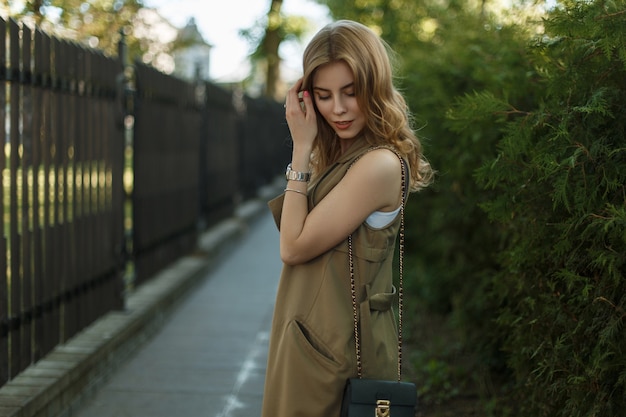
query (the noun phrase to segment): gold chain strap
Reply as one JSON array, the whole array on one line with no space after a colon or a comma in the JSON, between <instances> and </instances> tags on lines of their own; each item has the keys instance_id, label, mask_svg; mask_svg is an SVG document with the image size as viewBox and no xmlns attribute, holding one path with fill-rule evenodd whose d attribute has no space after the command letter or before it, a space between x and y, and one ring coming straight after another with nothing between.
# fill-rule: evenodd
<instances>
[{"instance_id":1,"label":"gold chain strap","mask_svg":"<svg viewBox=\"0 0 626 417\"><path fill-rule=\"evenodd\" d=\"M402 359L402 329L403 307L403 269L404 247L404 209L406 197L406 178L405 163L400 154L394 151L400 160L402 171L402 201L400 209L400 214L401 218L400 222L399 243L399 288L398 295L399 299L398 326L398 364L397 362L398 383L401 379ZM355 341L357 368L357 375L359 379L362 378L362 366L360 338L358 328L358 319L356 293L352 238L352 233L348 237L349 268L351 285L351 295L353 311Z\"/></svg>"},{"instance_id":2,"label":"gold chain strap","mask_svg":"<svg viewBox=\"0 0 626 417\"><path fill-rule=\"evenodd\" d=\"M357 312L356 293L356 289L354 273L353 251L352 242L352 233L348 237L349 268L351 281L351 295L353 311L354 322L354 330L356 351L357 371L358 379L362 378L362 367L360 347L360 338L358 328L358 317Z\"/></svg>"}]
</instances>

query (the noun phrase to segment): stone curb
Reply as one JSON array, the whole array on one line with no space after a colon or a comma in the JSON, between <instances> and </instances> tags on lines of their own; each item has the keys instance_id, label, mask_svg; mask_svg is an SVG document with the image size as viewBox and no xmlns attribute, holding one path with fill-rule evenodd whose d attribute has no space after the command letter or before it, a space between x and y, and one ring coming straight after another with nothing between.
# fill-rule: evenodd
<instances>
[{"instance_id":1,"label":"stone curb","mask_svg":"<svg viewBox=\"0 0 626 417\"><path fill-rule=\"evenodd\" d=\"M246 202L236 209L235 216L218 224L199 238L197 251L174 262L128 296L125 311L111 311L93 323L66 343L58 346L49 354L0 388L0 417L62 417L71 416L72 410L78 407L83 399L95 393L116 369L159 330L172 310L192 288L205 279L211 267L215 265L219 256L245 234L247 229L266 208L266 202L280 192L279 186L285 183L278 181L260 189L258 199Z\"/></svg>"}]
</instances>

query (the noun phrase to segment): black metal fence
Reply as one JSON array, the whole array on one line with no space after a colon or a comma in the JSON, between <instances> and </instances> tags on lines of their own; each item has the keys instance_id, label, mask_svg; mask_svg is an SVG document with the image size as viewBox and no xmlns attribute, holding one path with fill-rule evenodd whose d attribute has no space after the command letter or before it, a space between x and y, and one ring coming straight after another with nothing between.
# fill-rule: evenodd
<instances>
[{"instance_id":1,"label":"black metal fence","mask_svg":"<svg viewBox=\"0 0 626 417\"><path fill-rule=\"evenodd\" d=\"M241 96L206 82L189 83L140 64L126 65L122 46L120 57L107 57L101 52L50 36L36 29L0 19L0 139L5 154L0 156L2 216L0 223L0 386L105 313L123 307L127 270L133 270L135 285L144 282L169 263L194 249L199 231L233 214L237 202L253 196L261 185L269 183L286 163L290 152L285 142L288 136L282 106L274 102Z\"/></svg>"}]
</instances>

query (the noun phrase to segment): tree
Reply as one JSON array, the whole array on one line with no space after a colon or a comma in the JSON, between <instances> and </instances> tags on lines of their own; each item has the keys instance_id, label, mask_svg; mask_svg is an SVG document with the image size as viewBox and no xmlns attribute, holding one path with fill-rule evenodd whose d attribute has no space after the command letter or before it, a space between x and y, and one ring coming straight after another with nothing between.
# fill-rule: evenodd
<instances>
[{"instance_id":1,"label":"tree","mask_svg":"<svg viewBox=\"0 0 626 417\"><path fill-rule=\"evenodd\" d=\"M120 34L124 34L130 57L140 57L145 62L163 70L158 61L162 54L169 55L177 46L174 35L171 42L164 43L153 35L161 30L154 27L155 22L146 11L141 0L27 0L24 4L22 9L17 11L12 17L31 22L50 34L66 39L71 39L90 47L99 49L110 55L116 55Z\"/></svg>"},{"instance_id":2,"label":"tree","mask_svg":"<svg viewBox=\"0 0 626 417\"><path fill-rule=\"evenodd\" d=\"M263 96L280 101L284 98L284 91L280 90L281 76L280 70L281 60L279 50L281 43L287 40L299 40L310 26L307 19L301 16L286 16L281 11L283 0L272 0L265 20L260 20L251 28L242 30L241 34L250 41L251 45L257 45L250 57L254 68L251 75L253 78L260 69L265 75Z\"/></svg>"},{"instance_id":3,"label":"tree","mask_svg":"<svg viewBox=\"0 0 626 417\"><path fill-rule=\"evenodd\" d=\"M278 51L280 44L283 40L281 34L281 20L280 10L282 6L282 0L272 0L270 8L267 17L268 24L265 34L260 46L260 51L265 58L267 71L266 82L265 96L269 97L276 98L277 83L280 79L280 57Z\"/></svg>"},{"instance_id":4,"label":"tree","mask_svg":"<svg viewBox=\"0 0 626 417\"><path fill-rule=\"evenodd\" d=\"M127 28L132 27L134 19L138 11L143 7L140 0L105 0L99 1L87 0L30 0L25 2L23 10L17 13L16 17L30 17L36 25L50 33L73 39L91 47L96 47L110 54L115 54L117 50L118 33L122 30L129 32Z\"/></svg>"}]
</instances>

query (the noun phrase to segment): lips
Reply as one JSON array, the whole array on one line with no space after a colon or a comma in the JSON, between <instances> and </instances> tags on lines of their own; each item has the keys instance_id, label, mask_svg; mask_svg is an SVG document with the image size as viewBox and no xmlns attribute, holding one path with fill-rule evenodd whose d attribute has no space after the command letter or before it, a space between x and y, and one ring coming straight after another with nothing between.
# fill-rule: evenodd
<instances>
[{"instance_id":1,"label":"lips","mask_svg":"<svg viewBox=\"0 0 626 417\"><path fill-rule=\"evenodd\" d=\"M338 129L343 130L347 129L352 125L352 121L339 121L334 123L337 128Z\"/></svg>"}]
</instances>

